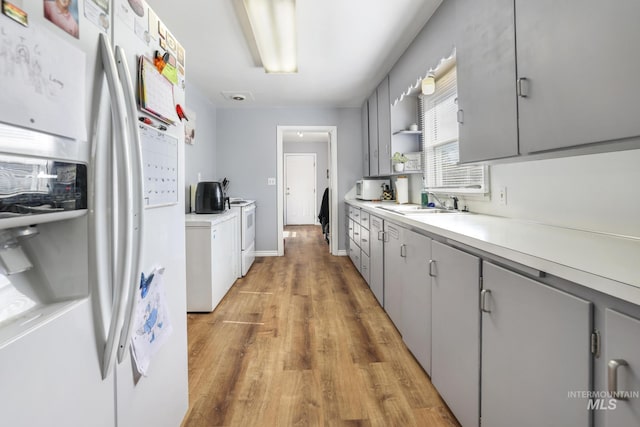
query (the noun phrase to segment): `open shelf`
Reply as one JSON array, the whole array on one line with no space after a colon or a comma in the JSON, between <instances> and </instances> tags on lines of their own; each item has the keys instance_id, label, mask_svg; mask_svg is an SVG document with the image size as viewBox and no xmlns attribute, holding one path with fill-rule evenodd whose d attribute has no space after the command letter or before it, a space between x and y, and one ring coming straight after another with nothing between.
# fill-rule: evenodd
<instances>
[{"instance_id":1,"label":"open shelf","mask_svg":"<svg viewBox=\"0 0 640 427\"><path fill-rule=\"evenodd\" d=\"M414 130L416 131L410 130L401 130L393 132L393 135L398 135L402 134L409 135L419 135L423 132L420 130Z\"/></svg>"}]
</instances>

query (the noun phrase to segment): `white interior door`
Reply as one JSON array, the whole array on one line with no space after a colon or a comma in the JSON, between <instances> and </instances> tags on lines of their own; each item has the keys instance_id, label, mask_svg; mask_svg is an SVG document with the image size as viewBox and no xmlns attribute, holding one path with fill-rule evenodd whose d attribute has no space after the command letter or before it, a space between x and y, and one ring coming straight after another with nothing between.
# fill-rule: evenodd
<instances>
[{"instance_id":1,"label":"white interior door","mask_svg":"<svg viewBox=\"0 0 640 427\"><path fill-rule=\"evenodd\" d=\"M298 154L285 154L285 225L298 225L313 224L317 223L316 200L316 157L315 153L300 153Z\"/></svg>"}]
</instances>

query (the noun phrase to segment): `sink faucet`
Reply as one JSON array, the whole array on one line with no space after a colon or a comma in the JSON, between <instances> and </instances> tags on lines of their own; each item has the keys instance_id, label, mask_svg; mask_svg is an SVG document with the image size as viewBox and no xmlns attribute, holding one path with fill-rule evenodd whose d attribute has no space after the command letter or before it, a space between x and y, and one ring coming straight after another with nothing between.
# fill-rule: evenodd
<instances>
[{"instance_id":1,"label":"sink faucet","mask_svg":"<svg viewBox=\"0 0 640 427\"><path fill-rule=\"evenodd\" d=\"M438 202L439 208L444 209L448 209L444 203L433 193L432 192L428 192L429 196L436 200Z\"/></svg>"},{"instance_id":2,"label":"sink faucet","mask_svg":"<svg viewBox=\"0 0 640 427\"><path fill-rule=\"evenodd\" d=\"M459 209L458 204L459 198L454 195L449 196L449 198L453 200L453 207L448 207L433 193L431 192L427 193L434 199L438 202L439 208L449 210L457 210Z\"/></svg>"}]
</instances>

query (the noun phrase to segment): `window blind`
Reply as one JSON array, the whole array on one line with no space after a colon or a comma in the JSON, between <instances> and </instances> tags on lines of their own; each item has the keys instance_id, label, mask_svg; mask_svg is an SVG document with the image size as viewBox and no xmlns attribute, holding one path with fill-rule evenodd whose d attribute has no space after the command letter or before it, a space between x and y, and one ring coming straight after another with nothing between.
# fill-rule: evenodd
<instances>
[{"instance_id":1,"label":"window blind","mask_svg":"<svg viewBox=\"0 0 640 427\"><path fill-rule=\"evenodd\" d=\"M485 193L484 165L459 165L458 137L456 68L454 67L436 80L436 92L430 96L420 96L419 106L420 110L421 126L423 133L423 153L425 169L424 179L429 190L465 193Z\"/></svg>"}]
</instances>

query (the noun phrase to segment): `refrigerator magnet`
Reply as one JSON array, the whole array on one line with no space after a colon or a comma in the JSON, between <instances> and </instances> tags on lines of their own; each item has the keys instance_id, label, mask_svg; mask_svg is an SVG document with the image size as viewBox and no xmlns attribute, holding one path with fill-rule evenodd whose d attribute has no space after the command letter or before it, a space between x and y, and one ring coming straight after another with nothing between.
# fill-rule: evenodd
<instances>
[{"instance_id":1,"label":"refrigerator magnet","mask_svg":"<svg viewBox=\"0 0 640 427\"><path fill-rule=\"evenodd\" d=\"M2 1L2 13L11 19L17 22L26 27L28 27L28 14L24 11L15 5L7 1Z\"/></svg>"}]
</instances>

